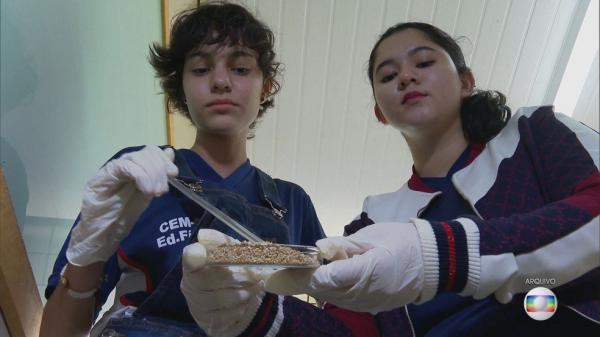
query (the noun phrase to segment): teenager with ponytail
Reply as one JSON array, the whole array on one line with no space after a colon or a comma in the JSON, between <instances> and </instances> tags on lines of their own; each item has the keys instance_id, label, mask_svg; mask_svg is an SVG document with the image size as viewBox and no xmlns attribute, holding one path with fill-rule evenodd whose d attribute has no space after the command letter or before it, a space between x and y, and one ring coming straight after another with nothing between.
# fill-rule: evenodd
<instances>
[{"instance_id":1,"label":"teenager with ponytail","mask_svg":"<svg viewBox=\"0 0 600 337\"><path fill-rule=\"evenodd\" d=\"M600 253L599 246L600 174L598 170L599 138L597 132L547 106L520 108L512 116L503 93L475 89L475 79L456 41L437 27L426 23L408 22L390 27L378 40L370 54L368 74L375 100L375 114L378 120L397 129L407 142L413 158L413 176L396 192L366 197L361 215L345 229L345 236L324 239L316 242L326 257L337 260L310 272L282 271L267 281L267 289L282 294L307 293L337 306L327 308L353 326L372 326L373 335L392 336L509 336L536 334L547 336L592 335L600 329ZM552 318L539 322L529 317L524 309L524 298L527 292L540 285L539 279L557 295L558 309ZM373 316L359 315L355 312L371 312Z\"/></svg>"}]
</instances>

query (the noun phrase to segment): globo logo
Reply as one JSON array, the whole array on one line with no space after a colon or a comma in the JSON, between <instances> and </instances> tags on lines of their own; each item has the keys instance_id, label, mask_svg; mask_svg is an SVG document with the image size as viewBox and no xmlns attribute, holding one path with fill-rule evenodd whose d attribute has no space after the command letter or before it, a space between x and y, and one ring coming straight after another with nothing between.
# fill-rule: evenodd
<instances>
[{"instance_id":1,"label":"globo logo","mask_svg":"<svg viewBox=\"0 0 600 337\"><path fill-rule=\"evenodd\" d=\"M558 303L556 296L551 290L544 287L536 287L527 293L524 299L524 309L528 316L539 321L547 320L554 315L557 309Z\"/></svg>"}]
</instances>

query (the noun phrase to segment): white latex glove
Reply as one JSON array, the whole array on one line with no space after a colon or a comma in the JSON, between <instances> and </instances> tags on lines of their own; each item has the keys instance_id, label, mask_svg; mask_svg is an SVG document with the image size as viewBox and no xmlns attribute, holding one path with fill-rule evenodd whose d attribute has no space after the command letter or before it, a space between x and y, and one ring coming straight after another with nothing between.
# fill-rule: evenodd
<instances>
[{"instance_id":1,"label":"white latex glove","mask_svg":"<svg viewBox=\"0 0 600 337\"><path fill-rule=\"evenodd\" d=\"M246 329L254 317L264 297L263 282L259 274L246 267L216 267L205 266L209 251L222 244L239 242L238 241L220 232L209 229L201 229L198 234L198 242L185 247L183 253L183 275L181 283L181 289L186 299L190 312L198 325L209 335L215 337L224 337L237 336Z\"/></svg>"},{"instance_id":2,"label":"white latex glove","mask_svg":"<svg viewBox=\"0 0 600 337\"><path fill-rule=\"evenodd\" d=\"M355 311L376 313L393 309L411 303L417 299L422 289L424 271L420 240L415 226L410 223L381 223L368 226L347 237L335 237L319 240L316 244L324 258L335 261L312 270L291 269L275 272L265 283L265 291L285 295L306 293L320 300L329 302L340 307Z\"/></svg>"},{"instance_id":3,"label":"white latex glove","mask_svg":"<svg viewBox=\"0 0 600 337\"><path fill-rule=\"evenodd\" d=\"M135 152L128 153L105 164L87 184L84 191L80 219L71 232L71 237L66 254L70 263L79 266L84 266L101 261L107 261L110 256L114 254L119 244L128 233L154 196L158 196L169 191L167 177L178 175L178 170L174 162L174 151L170 148L163 150L156 146L152 145Z\"/></svg>"}]
</instances>

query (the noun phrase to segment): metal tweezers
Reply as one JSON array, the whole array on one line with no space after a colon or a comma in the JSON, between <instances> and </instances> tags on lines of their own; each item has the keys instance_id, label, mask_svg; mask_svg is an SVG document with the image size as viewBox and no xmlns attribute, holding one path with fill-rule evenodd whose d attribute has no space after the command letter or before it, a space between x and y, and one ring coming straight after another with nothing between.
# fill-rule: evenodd
<instances>
[{"instance_id":1,"label":"metal tweezers","mask_svg":"<svg viewBox=\"0 0 600 337\"><path fill-rule=\"evenodd\" d=\"M249 241L257 242L261 242L265 241L235 220L209 202L208 200L191 190L184 184L177 179L169 176L168 180L169 184L178 190L184 195L191 200L214 216L219 220L243 237Z\"/></svg>"}]
</instances>

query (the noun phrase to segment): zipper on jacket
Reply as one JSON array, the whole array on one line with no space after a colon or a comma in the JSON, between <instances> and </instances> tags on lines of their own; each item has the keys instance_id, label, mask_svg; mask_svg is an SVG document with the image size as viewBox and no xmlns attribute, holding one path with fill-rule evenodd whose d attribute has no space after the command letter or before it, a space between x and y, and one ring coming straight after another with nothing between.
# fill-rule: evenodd
<instances>
[{"instance_id":1,"label":"zipper on jacket","mask_svg":"<svg viewBox=\"0 0 600 337\"><path fill-rule=\"evenodd\" d=\"M422 213L427 210L433 201L443 194L441 191L437 191L432 193L433 194L427 202L426 205L417 211L417 217L420 218Z\"/></svg>"},{"instance_id":2,"label":"zipper on jacket","mask_svg":"<svg viewBox=\"0 0 600 337\"><path fill-rule=\"evenodd\" d=\"M464 193L459 187L456 180L454 174L451 179L453 185L459 195L466 201L467 201L470 207L473 211L475 215L477 215L480 219L484 219L475 207L474 204L471 199L467 197Z\"/></svg>"}]
</instances>

